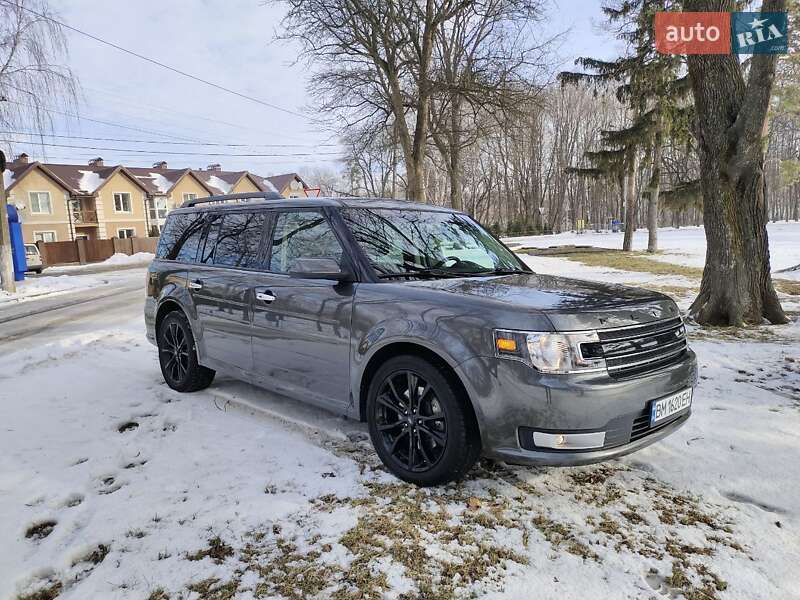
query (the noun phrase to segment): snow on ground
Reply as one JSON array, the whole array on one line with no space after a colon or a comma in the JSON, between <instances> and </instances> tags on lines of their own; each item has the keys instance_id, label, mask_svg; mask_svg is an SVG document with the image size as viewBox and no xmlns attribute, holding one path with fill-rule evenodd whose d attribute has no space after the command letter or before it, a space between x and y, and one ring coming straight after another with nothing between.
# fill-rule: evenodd
<instances>
[{"instance_id":1,"label":"snow on ground","mask_svg":"<svg viewBox=\"0 0 800 600\"><path fill-rule=\"evenodd\" d=\"M77 273L87 270L94 270L99 268L125 266L140 265L146 266L154 259L155 254L146 252L141 252L130 255L122 253L116 253L104 261L82 265L69 265L48 267L45 272L48 274Z\"/></svg>"},{"instance_id":2,"label":"snow on ground","mask_svg":"<svg viewBox=\"0 0 800 600\"><path fill-rule=\"evenodd\" d=\"M99 287L127 284L136 282L144 284L145 270L133 268L120 271L109 271L98 273L69 275L65 273L50 275L48 268L43 276L29 277L21 282L17 282L17 293L11 294L0 290L0 308L23 302L27 302L72 292L77 292ZM88 267L93 265L84 265Z\"/></svg>"},{"instance_id":3,"label":"snow on ground","mask_svg":"<svg viewBox=\"0 0 800 600\"><path fill-rule=\"evenodd\" d=\"M704 266L706 246L703 227L684 227L679 229L668 227L659 229L659 247L662 252L652 258L666 262L701 268ZM773 272L800 264L800 222L777 222L767 224ZM504 238L508 243L536 247L546 247L560 245L587 245L618 249L622 249L623 233L596 232L588 232L581 234L568 232L554 235L530 236ZM633 250L646 250L648 233L646 229L639 229L633 234Z\"/></svg>"},{"instance_id":4,"label":"snow on ground","mask_svg":"<svg viewBox=\"0 0 800 600\"><path fill-rule=\"evenodd\" d=\"M155 349L145 341L139 296L128 294L130 309L124 319L110 323L102 314L48 329L48 343L4 344L0 337L0 598L129 599L375 598L531 598L603 598L708 599L800 598L796 575L800 557L800 341L800 323L727 332L689 327L701 371L690 421L673 436L621 460L579 468L525 468L482 462L463 483L426 491L392 479L377 462L364 426L227 378L219 378L208 390L183 396L167 388L159 372ZM589 266L563 258L523 256L537 272L657 287L694 288L698 283L690 278ZM121 284L143 276L141 269L112 273L35 279L72 280L83 286L97 276ZM790 264L793 250L771 231L774 261ZM696 256L701 230L683 230L685 256ZM673 256L682 248L667 230L661 238Z\"/></svg>"},{"instance_id":5,"label":"snow on ground","mask_svg":"<svg viewBox=\"0 0 800 600\"><path fill-rule=\"evenodd\" d=\"M702 371L691 420L672 437L621 460L580 468L521 468L483 462L464 483L425 491L400 483L383 471L372 452L363 426L223 377L204 392L182 395L167 388L159 373L155 349L145 341L139 299L122 322L108 323L100 315L82 331L53 332L51 342L15 352L2 348L0 412L0 598L25 598L43 590L64 600L113 599L308 597L442 598L461 597L536 598L666 598L739 599L800 597L796 575L800 549L800 326L786 326L792 337L728 337L694 330L692 335Z\"/></svg>"}]
</instances>

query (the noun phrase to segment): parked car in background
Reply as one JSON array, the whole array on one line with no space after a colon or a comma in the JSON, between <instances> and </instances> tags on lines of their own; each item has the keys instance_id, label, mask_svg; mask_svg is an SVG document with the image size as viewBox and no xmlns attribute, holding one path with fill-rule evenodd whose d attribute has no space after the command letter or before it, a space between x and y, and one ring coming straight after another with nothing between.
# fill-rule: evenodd
<instances>
[{"instance_id":1,"label":"parked car in background","mask_svg":"<svg viewBox=\"0 0 800 600\"><path fill-rule=\"evenodd\" d=\"M601 461L635 451L677 430L689 417L697 369L676 304L666 296L646 290L539 275L469 216L448 209L386 199L278 199L268 193L213 197L189 202L169 215L149 271L145 313L148 339L157 345L162 373L169 387L185 393L209 387L218 371L366 422L375 448L386 467L401 479L421 485L441 484L462 477L481 455L521 464L577 465Z\"/></svg>"},{"instance_id":2,"label":"parked car in background","mask_svg":"<svg viewBox=\"0 0 800 600\"><path fill-rule=\"evenodd\" d=\"M44 267L38 247L34 244L24 244L28 271L39 273L43 271Z\"/></svg>"}]
</instances>

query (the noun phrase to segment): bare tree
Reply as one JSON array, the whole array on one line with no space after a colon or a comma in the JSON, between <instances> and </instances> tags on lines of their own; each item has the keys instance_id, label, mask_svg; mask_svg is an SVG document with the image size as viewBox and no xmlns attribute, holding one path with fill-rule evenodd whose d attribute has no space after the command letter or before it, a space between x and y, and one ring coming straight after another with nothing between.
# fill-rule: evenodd
<instances>
[{"instance_id":1,"label":"bare tree","mask_svg":"<svg viewBox=\"0 0 800 600\"><path fill-rule=\"evenodd\" d=\"M531 27L543 17L542 0L487 0L468 3L437 31L435 39L432 85L436 91L431 102L431 130L433 139L442 156L448 176L451 207L463 209L463 178L461 156L464 149L475 143L480 131L477 123L486 123L486 119L479 119L479 113L508 112L523 102L531 102L534 81L546 67L550 40L539 42Z\"/></svg>"},{"instance_id":2,"label":"bare tree","mask_svg":"<svg viewBox=\"0 0 800 600\"><path fill-rule=\"evenodd\" d=\"M426 200L425 174L431 99L434 92L431 76L435 36L444 23L473 3L469 0L395 0L384 2L365 0L268 0L287 4L289 9L284 21L285 37L299 41L307 58L318 67L311 80L311 89L321 101L322 109L336 111L345 126L370 124L373 130L384 129L392 123L403 154L407 181L406 192L408 198Z\"/></svg>"},{"instance_id":3,"label":"bare tree","mask_svg":"<svg viewBox=\"0 0 800 600\"><path fill-rule=\"evenodd\" d=\"M0 125L10 129L30 127L36 132L41 133L48 129L51 122L44 101L54 100L68 104L73 103L76 97L74 77L68 67L58 65L66 53L66 40L58 24L50 18L50 13L45 0L4 0L0 5ZM3 176L0 172L0 221L3 225L0 229L0 277L4 289L11 292L15 290L10 242L8 238L6 197ZM5 140L4 144L9 150L10 142Z\"/></svg>"},{"instance_id":4,"label":"bare tree","mask_svg":"<svg viewBox=\"0 0 800 600\"><path fill-rule=\"evenodd\" d=\"M703 213L707 243L706 261L699 295L692 304L691 312L700 323L720 325L760 324L765 318L774 324L787 321L771 280L768 238L766 226L768 216L764 167L764 133L776 66L776 54L757 54L750 60L748 79L744 77L743 68L735 54L722 55L689 55L688 64L697 115L696 135L700 145L700 170L703 195ZM734 11L736 0L687 0L686 9L693 11ZM786 0L764 0L762 12L785 11Z\"/></svg>"},{"instance_id":5,"label":"bare tree","mask_svg":"<svg viewBox=\"0 0 800 600\"><path fill-rule=\"evenodd\" d=\"M0 104L0 125L11 128L21 128L26 126L37 132L49 131L51 120L47 108L54 103L69 107L76 103L76 80L70 69L62 63L67 56L67 43L61 27L55 22L45 0L3 0L0 4Z\"/></svg>"}]
</instances>

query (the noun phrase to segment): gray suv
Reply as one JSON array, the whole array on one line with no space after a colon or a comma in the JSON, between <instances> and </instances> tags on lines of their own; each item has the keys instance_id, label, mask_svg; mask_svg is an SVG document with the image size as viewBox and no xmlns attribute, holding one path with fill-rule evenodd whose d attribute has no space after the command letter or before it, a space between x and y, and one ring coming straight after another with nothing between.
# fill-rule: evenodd
<instances>
[{"instance_id":1,"label":"gray suv","mask_svg":"<svg viewBox=\"0 0 800 600\"><path fill-rule=\"evenodd\" d=\"M677 307L669 297L646 290L539 275L469 216L449 209L385 199L284 199L268 192L194 199L169 215L149 272L145 314L148 339L157 345L163 377L171 388L185 393L202 389L220 372L367 423L374 447L386 467L401 479L421 485L436 485L461 478L481 455L517 464L574 465L598 462L635 451L672 433L689 418L697 368Z\"/></svg>"}]
</instances>

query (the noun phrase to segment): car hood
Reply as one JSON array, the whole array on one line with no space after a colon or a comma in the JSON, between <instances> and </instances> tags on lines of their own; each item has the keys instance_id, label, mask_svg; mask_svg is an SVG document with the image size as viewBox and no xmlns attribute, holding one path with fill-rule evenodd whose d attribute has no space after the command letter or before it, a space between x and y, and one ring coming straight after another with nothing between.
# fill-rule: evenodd
<instances>
[{"instance_id":1,"label":"car hood","mask_svg":"<svg viewBox=\"0 0 800 600\"><path fill-rule=\"evenodd\" d=\"M415 281L408 284L468 297L484 298L521 311L545 313L557 331L612 328L644 323L678 316L679 312L674 302L665 295L645 289L530 273L497 276Z\"/></svg>"}]
</instances>

